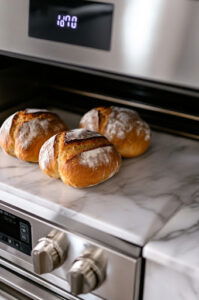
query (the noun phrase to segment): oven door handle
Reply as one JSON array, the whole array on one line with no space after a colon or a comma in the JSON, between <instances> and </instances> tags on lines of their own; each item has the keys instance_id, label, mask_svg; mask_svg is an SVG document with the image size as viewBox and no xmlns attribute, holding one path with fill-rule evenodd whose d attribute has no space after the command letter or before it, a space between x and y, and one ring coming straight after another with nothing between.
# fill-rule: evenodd
<instances>
[{"instance_id":1,"label":"oven door handle","mask_svg":"<svg viewBox=\"0 0 199 300\"><path fill-rule=\"evenodd\" d=\"M60 296L59 296L46 289L41 287L38 285L34 284L34 282L28 281L23 277L12 272L8 269L1 265L0 266L0 299L7 300L41 300L47 299L50 300L60 300L67 299ZM72 300L77 299L72 296L68 296L68 300Z\"/></svg>"},{"instance_id":2,"label":"oven door handle","mask_svg":"<svg viewBox=\"0 0 199 300\"><path fill-rule=\"evenodd\" d=\"M18 299L21 300L30 300L30 298L27 298L29 297L23 295L17 291L13 289L1 282L0 283L0 299L3 300L14 300Z\"/></svg>"}]
</instances>

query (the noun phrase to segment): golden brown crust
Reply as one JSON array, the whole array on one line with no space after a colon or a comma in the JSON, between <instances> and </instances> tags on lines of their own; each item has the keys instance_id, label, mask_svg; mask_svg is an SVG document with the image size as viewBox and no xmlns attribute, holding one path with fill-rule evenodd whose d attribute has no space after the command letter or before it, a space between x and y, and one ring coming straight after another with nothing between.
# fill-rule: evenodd
<instances>
[{"instance_id":1,"label":"golden brown crust","mask_svg":"<svg viewBox=\"0 0 199 300\"><path fill-rule=\"evenodd\" d=\"M96 148L104 146L110 145L110 143L105 137L101 136L97 136L88 138L84 138L80 140L76 139L69 142L66 142L66 137L68 133L67 131L62 137L62 142L60 142L60 149L59 147L60 155L61 159L68 160L72 158L82 152L90 150Z\"/></svg>"},{"instance_id":2,"label":"golden brown crust","mask_svg":"<svg viewBox=\"0 0 199 300\"><path fill-rule=\"evenodd\" d=\"M56 178L60 177L63 182L74 187L79 187L79 188L91 186L100 183L113 176L119 169L121 162L121 157L110 142L105 137L83 129L77 129L67 132L63 132L50 139L41 147L39 158L39 164L42 171L48 175ZM76 135L77 132L81 133L78 138ZM55 151L58 153L56 157ZM72 138L70 137L72 132ZM86 137L87 133L89 137Z\"/></svg>"},{"instance_id":3,"label":"golden brown crust","mask_svg":"<svg viewBox=\"0 0 199 300\"><path fill-rule=\"evenodd\" d=\"M62 132L52 137L43 144L40 150L39 157L39 161L40 167L43 171L45 173L50 176L55 178L59 178L58 165L59 144L59 140L60 136L65 132Z\"/></svg>"},{"instance_id":4,"label":"golden brown crust","mask_svg":"<svg viewBox=\"0 0 199 300\"><path fill-rule=\"evenodd\" d=\"M16 113L7 118L3 124L0 129L0 145L4 150L5 151L10 155L15 156L14 151L14 147L13 130L13 123L14 125L16 118L17 120L18 114Z\"/></svg>"},{"instance_id":5,"label":"golden brown crust","mask_svg":"<svg viewBox=\"0 0 199 300\"><path fill-rule=\"evenodd\" d=\"M111 177L118 171L120 164L120 157L113 147L109 146L111 148L108 153L109 157L109 163L103 162L101 161L96 168L91 168L89 165L81 163L82 155L81 153L71 159L67 161L67 163L61 165L60 170L60 176L63 182L70 185L74 187L79 187L79 188L92 186L103 182ZM96 149L90 150L88 151L98 151L96 147ZM87 154L86 152L83 154Z\"/></svg>"},{"instance_id":6,"label":"golden brown crust","mask_svg":"<svg viewBox=\"0 0 199 300\"><path fill-rule=\"evenodd\" d=\"M126 135L125 142L125 143L121 140L115 140L115 146L118 152L125 158L129 158L136 157L141 155L147 151L150 145L150 139L145 140L145 134L141 133L139 137L137 135L134 129L133 131L132 131Z\"/></svg>"},{"instance_id":7,"label":"golden brown crust","mask_svg":"<svg viewBox=\"0 0 199 300\"><path fill-rule=\"evenodd\" d=\"M129 158L138 156L142 154L149 148L151 137L150 129L147 123L143 121L140 117L137 112L129 109L112 106L110 107L98 107L93 109L85 114L82 118L80 122L80 127L92 130L96 128L99 133L103 135L112 143L113 143L119 153L124 157Z\"/></svg>"},{"instance_id":8,"label":"golden brown crust","mask_svg":"<svg viewBox=\"0 0 199 300\"><path fill-rule=\"evenodd\" d=\"M67 129L66 125L62 121L56 114L47 111L28 109L26 110L17 112L6 120L1 127L0 132L0 145L4 151L11 155L15 156L20 159L31 162L38 162L38 157L40 149L44 142L52 136L57 133Z\"/></svg>"}]
</instances>

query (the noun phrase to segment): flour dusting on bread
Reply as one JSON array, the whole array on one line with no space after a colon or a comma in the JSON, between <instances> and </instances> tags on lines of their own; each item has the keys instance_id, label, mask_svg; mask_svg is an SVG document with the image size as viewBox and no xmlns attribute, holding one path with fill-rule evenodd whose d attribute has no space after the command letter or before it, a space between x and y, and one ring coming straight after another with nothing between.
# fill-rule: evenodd
<instances>
[{"instance_id":1,"label":"flour dusting on bread","mask_svg":"<svg viewBox=\"0 0 199 300\"><path fill-rule=\"evenodd\" d=\"M29 108L24 110L17 112L8 118L3 124L0 130L0 144L3 150L9 154L18 158L25 161L34 162L38 162L38 157L40 148L45 142L48 139L52 136L63 131L63 130L67 130L67 127L61 119L54 113L52 113L45 109Z\"/></svg>"},{"instance_id":2,"label":"flour dusting on bread","mask_svg":"<svg viewBox=\"0 0 199 300\"><path fill-rule=\"evenodd\" d=\"M49 112L49 111L45 109L40 109L28 108L24 111L27 113L34 114L34 113L45 112Z\"/></svg>"},{"instance_id":3,"label":"flour dusting on bread","mask_svg":"<svg viewBox=\"0 0 199 300\"><path fill-rule=\"evenodd\" d=\"M86 126L87 129L93 131L98 131L99 129L99 115L97 110L95 109L93 109L91 110L84 115L81 120L80 125L84 126L82 127Z\"/></svg>"},{"instance_id":4,"label":"flour dusting on bread","mask_svg":"<svg viewBox=\"0 0 199 300\"><path fill-rule=\"evenodd\" d=\"M118 172L121 164L121 157L114 147L105 137L90 131L83 129L75 129L67 132L65 131L55 136L46 142L41 148L39 158L39 164L42 171L46 174L52 177L61 179L64 183L77 188L80 188L92 186L102 182L108 179Z\"/></svg>"},{"instance_id":5,"label":"flour dusting on bread","mask_svg":"<svg viewBox=\"0 0 199 300\"><path fill-rule=\"evenodd\" d=\"M150 138L150 131L149 127L146 122L143 121L135 111L129 109L117 107L111 107L112 111L109 117L109 119L107 123L105 131L105 135L108 139L112 140L115 137L119 139L125 139L127 134L135 128L137 137L138 136L143 135L145 135L145 140L149 140Z\"/></svg>"},{"instance_id":6,"label":"flour dusting on bread","mask_svg":"<svg viewBox=\"0 0 199 300\"><path fill-rule=\"evenodd\" d=\"M111 160L111 156L110 153L113 152L113 147L111 146L105 146L107 147L102 147L86 151L81 153L80 156L79 163L82 165L88 166L89 168L93 168L93 169L97 168L101 165L106 165L110 164Z\"/></svg>"},{"instance_id":7,"label":"flour dusting on bread","mask_svg":"<svg viewBox=\"0 0 199 300\"><path fill-rule=\"evenodd\" d=\"M0 129L0 136L1 134L8 135L10 132L10 130L12 126L13 120L15 116L17 113L17 112L15 113L6 119L2 125Z\"/></svg>"},{"instance_id":8,"label":"flour dusting on bread","mask_svg":"<svg viewBox=\"0 0 199 300\"><path fill-rule=\"evenodd\" d=\"M140 119L141 120L137 120L135 123L136 133L137 136L140 136L142 133L145 137L144 138L145 141L148 141L150 138L150 129L147 123Z\"/></svg>"},{"instance_id":9,"label":"flour dusting on bread","mask_svg":"<svg viewBox=\"0 0 199 300\"><path fill-rule=\"evenodd\" d=\"M48 133L50 129L50 123L48 119L33 119L29 121L22 124L17 133L17 138L18 140L21 144L23 149L26 149L35 141L33 140L39 136L43 136L41 135L47 136Z\"/></svg>"},{"instance_id":10,"label":"flour dusting on bread","mask_svg":"<svg viewBox=\"0 0 199 300\"><path fill-rule=\"evenodd\" d=\"M72 141L73 140L80 140L90 138L102 136L100 134L92 131L90 131L86 129L80 129L82 128L78 129L71 130L67 132L66 131L65 137L65 141L68 142Z\"/></svg>"},{"instance_id":11,"label":"flour dusting on bread","mask_svg":"<svg viewBox=\"0 0 199 300\"><path fill-rule=\"evenodd\" d=\"M50 161L54 159L54 146L56 135L54 135L44 143L40 150L39 157L39 163L41 168L43 169L47 168L50 162Z\"/></svg>"},{"instance_id":12,"label":"flour dusting on bread","mask_svg":"<svg viewBox=\"0 0 199 300\"><path fill-rule=\"evenodd\" d=\"M104 134L108 139L112 139L115 137L121 139L125 139L127 133L131 131L132 130L134 125L134 121L137 120L138 116L135 112L128 109L116 107L111 107L112 111L109 117Z\"/></svg>"}]
</instances>

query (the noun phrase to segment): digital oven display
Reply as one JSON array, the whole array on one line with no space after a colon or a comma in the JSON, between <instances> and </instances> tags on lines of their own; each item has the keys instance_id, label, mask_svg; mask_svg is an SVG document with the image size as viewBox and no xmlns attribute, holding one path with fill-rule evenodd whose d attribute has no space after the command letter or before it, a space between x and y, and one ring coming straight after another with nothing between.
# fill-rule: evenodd
<instances>
[{"instance_id":1,"label":"digital oven display","mask_svg":"<svg viewBox=\"0 0 199 300\"><path fill-rule=\"evenodd\" d=\"M0 209L0 242L1 242L10 246L28 255L31 255L32 246L31 245L31 227L29 222L9 213L5 211Z\"/></svg>"},{"instance_id":2,"label":"digital oven display","mask_svg":"<svg viewBox=\"0 0 199 300\"><path fill-rule=\"evenodd\" d=\"M111 43L111 37L113 13L114 8L113 4L107 3L79 0L30 0L29 19L29 36L32 37L49 40L90 47L110 51Z\"/></svg>"}]
</instances>

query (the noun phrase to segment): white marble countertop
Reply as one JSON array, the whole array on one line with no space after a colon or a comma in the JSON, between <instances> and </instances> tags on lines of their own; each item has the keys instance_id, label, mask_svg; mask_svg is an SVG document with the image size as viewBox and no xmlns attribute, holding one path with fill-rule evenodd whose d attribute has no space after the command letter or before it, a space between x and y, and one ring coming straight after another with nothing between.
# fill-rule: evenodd
<instances>
[{"instance_id":1,"label":"white marble countertop","mask_svg":"<svg viewBox=\"0 0 199 300\"><path fill-rule=\"evenodd\" d=\"M195 278L199 279L199 175L194 179L198 184L198 189L192 192L192 196L193 200L192 203L183 206L169 221L160 231L154 239L145 246L144 251L144 257L150 260L155 262L186 274Z\"/></svg>"},{"instance_id":2,"label":"white marble countertop","mask_svg":"<svg viewBox=\"0 0 199 300\"><path fill-rule=\"evenodd\" d=\"M152 145L148 152L136 159L128 159L124 160L120 172L115 176L109 180L97 186L84 189L75 189L65 185L59 180L53 179L48 177L41 172L37 164L27 163L16 159L5 154L0 150L0 190L7 191L18 196L22 196L29 201L37 203L42 207L47 207L62 214L66 215L95 228L96 228L132 243L142 246L154 235L183 204L193 202L195 196L198 190L199 175L199 143L188 139L173 136L161 133L153 132ZM73 128L77 119L73 118Z\"/></svg>"}]
</instances>

